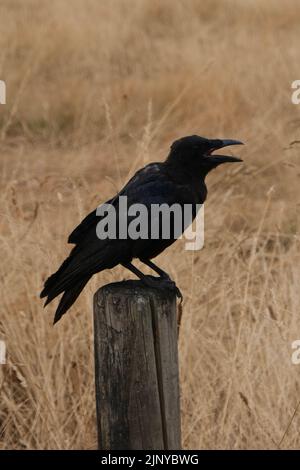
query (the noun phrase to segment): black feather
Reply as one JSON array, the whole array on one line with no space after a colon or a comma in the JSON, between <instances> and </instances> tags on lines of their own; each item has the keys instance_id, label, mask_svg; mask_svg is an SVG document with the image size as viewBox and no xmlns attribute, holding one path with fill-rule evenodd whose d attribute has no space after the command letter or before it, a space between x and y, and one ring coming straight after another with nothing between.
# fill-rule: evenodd
<instances>
[{"instance_id":1,"label":"black feather","mask_svg":"<svg viewBox=\"0 0 300 470\"><path fill-rule=\"evenodd\" d=\"M76 284L69 290L68 290L64 293L62 297L55 313L53 324L55 324L72 305L76 300L89 280L91 276L86 276L86 277Z\"/></svg>"}]
</instances>

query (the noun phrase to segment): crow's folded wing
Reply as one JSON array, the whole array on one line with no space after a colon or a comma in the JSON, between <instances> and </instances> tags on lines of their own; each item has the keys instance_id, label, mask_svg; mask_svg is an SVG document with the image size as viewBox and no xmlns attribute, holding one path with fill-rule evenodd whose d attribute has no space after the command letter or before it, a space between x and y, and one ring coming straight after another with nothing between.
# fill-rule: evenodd
<instances>
[{"instance_id":1,"label":"crow's folded wing","mask_svg":"<svg viewBox=\"0 0 300 470\"><path fill-rule=\"evenodd\" d=\"M135 174L118 194L113 198L106 202L106 204L112 204L117 207L118 203L118 197L122 195L131 195L130 199L138 199L141 197L143 192L144 185L158 181L162 179L161 171L162 163L152 163L135 173ZM85 217L79 225L73 230L68 239L68 243L77 244L84 240L86 236L91 230L96 231L96 226L100 219L100 217L96 215L96 209L95 209ZM141 202L138 200L134 201L137 202Z\"/></svg>"}]
</instances>

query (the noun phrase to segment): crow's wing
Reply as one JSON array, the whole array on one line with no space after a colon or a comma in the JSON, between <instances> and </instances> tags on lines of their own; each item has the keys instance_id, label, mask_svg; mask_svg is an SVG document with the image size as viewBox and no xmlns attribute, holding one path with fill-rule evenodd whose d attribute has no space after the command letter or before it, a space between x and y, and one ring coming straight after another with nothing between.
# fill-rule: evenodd
<instances>
[{"instance_id":1,"label":"crow's wing","mask_svg":"<svg viewBox=\"0 0 300 470\"><path fill-rule=\"evenodd\" d=\"M47 303L64 291L72 289L74 285L79 285L83 279L87 279L95 273L105 269L111 268L131 258L134 253L138 254L140 246L133 247L137 244L137 240L129 239L99 239L96 232L96 228L100 218L94 210L82 222L69 237L69 241L76 244L68 257L63 263L56 273L48 278L41 294L42 297L48 296ZM138 172L134 176L120 192L112 199L108 201L116 207L118 217L119 196L127 196L127 208L139 202L150 209L152 204L172 204L190 197L188 189L171 181L164 170L163 164L150 164ZM152 244L151 240L142 240L142 244ZM127 217L128 223L135 217Z\"/></svg>"},{"instance_id":2,"label":"crow's wing","mask_svg":"<svg viewBox=\"0 0 300 470\"><path fill-rule=\"evenodd\" d=\"M97 237L96 228L100 218L94 209L69 236L68 242L76 244L76 245L56 273L52 274L46 281L41 297L48 296L48 302L65 290L71 288L73 284L79 282L83 277L90 276L94 273L103 269L111 268L122 261L122 257L124 253L129 252L128 240L114 240L106 239L102 240ZM162 164L151 164L138 171L118 194L108 202L117 207L119 202L118 197L121 195L129 195L130 202L143 202L139 200L145 196L145 187L161 180L162 176L160 171ZM160 182L158 186L163 186Z\"/></svg>"},{"instance_id":3,"label":"crow's wing","mask_svg":"<svg viewBox=\"0 0 300 470\"><path fill-rule=\"evenodd\" d=\"M113 198L106 202L106 204L113 204L115 207L118 203L118 197L121 195L129 195L131 192L137 196L140 194L140 190L136 195L137 189L142 190L143 186L148 183L159 180L160 172L163 163L151 163L145 167L135 173L135 174L117 195ZM77 244L81 243L81 242L91 230L95 231L97 223L100 221L100 217L96 215L96 209L95 209L85 217L82 221L73 231L70 235L68 239L68 243Z\"/></svg>"}]
</instances>

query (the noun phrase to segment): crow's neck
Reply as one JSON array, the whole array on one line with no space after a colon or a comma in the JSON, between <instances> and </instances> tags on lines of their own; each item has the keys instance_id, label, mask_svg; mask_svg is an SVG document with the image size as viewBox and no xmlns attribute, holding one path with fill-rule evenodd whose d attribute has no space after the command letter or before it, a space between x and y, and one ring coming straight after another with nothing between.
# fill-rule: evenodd
<instances>
[{"instance_id":1,"label":"crow's neck","mask_svg":"<svg viewBox=\"0 0 300 470\"><path fill-rule=\"evenodd\" d=\"M199 167L192 168L189 166L181 165L175 162L167 160L164 164L167 173L171 176L173 180L183 183L192 184L195 182L199 185L199 184L205 184L205 178L208 172L207 170Z\"/></svg>"},{"instance_id":2,"label":"crow's neck","mask_svg":"<svg viewBox=\"0 0 300 470\"><path fill-rule=\"evenodd\" d=\"M181 185L185 185L192 189L194 193L198 195L201 200L201 203L205 201L207 193L207 187L206 189L205 179L207 172L199 171L199 168L191 170L192 168L184 167L173 162L165 161L165 170L170 178L177 183Z\"/></svg>"}]
</instances>

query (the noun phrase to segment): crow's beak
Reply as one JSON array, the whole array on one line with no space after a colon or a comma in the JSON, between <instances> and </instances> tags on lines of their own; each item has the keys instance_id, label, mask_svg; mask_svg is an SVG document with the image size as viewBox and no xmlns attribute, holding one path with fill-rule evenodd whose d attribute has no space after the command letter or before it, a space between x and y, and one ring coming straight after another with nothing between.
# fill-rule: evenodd
<instances>
[{"instance_id":1,"label":"crow's beak","mask_svg":"<svg viewBox=\"0 0 300 470\"><path fill-rule=\"evenodd\" d=\"M229 146L234 145L244 145L243 142L236 140L228 139L218 140L220 139L212 141L212 148L211 152L218 149ZM209 158L213 163L218 164L229 162L242 162L243 160L239 158L231 156L222 155L218 155L212 154Z\"/></svg>"},{"instance_id":2,"label":"crow's beak","mask_svg":"<svg viewBox=\"0 0 300 470\"><path fill-rule=\"evenodd\" d=\"M221 145L217 148L222 148L227 146L238 145L244 145L244 143L240 141L236 140L228 139L222 139L224 140L219 140L220 144Z\"/></svg>"},{"instance_id":3,"label":"crow's beak","mask_svg":"<svg viewBox=\"0 0 300 470\"><path fill-rule=\"evenodd\" d=\"M211 161L216 164L219 164L229 162L242 162L243 160L237 157L229 156L218 155L214 155L210 157L209 156L210 161Z\"/></svg>"}]
</instances>

